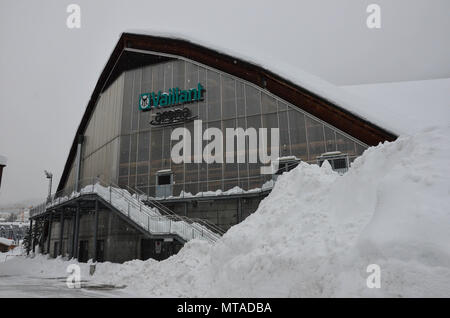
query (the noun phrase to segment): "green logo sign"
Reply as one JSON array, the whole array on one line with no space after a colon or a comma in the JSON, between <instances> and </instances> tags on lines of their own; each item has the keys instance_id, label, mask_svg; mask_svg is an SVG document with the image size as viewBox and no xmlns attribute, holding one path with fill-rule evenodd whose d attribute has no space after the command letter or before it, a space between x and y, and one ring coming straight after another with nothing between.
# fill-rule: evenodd
<instances>
[{"instance_id":1,"label":"green logo sign","mask_svg":"<svg viewBox=\"0 0 450 318\"><path fill-rule=\"evenodd\" d=\"M169 93L160 91L156 92L140 94L139 103L139 109L142 111L148 111L154 109L179 105L187 103L192 102L203 100L203 93L205 90L203 86L198 82L197 88L193 88L188 90L183 90L176 88L169 89Z\"/></svg>"}]
</instances>

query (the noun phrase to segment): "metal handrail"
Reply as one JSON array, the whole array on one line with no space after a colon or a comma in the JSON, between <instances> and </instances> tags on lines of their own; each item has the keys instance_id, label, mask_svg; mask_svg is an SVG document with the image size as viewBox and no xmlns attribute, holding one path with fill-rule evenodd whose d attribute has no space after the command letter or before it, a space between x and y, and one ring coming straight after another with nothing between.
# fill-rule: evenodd
<instances>
[{"instance_id":1,"label":"metal handrail","mask_svg":"<svg viewBox=\"0 0 450 318\"><path fill-rule=\"evenodd\" d=\"M199 224L187 218L181 217L175 214L168 208L162 206L161 210L170 211L169 215L162 215L157 209L161 207L158 203L158 208L152 208L143 203L139 197L135 197L128 191L119 187L113 183L108 184L102 181L98 178L93 178L90 184L84 180L80 180L79 185L80 185L79 192L72 188L60 190L54 194L45 202L30 210L30 215L33 216L44 213L48 208L77 197L81 195L95 193L146 230L152 233L177 234L186 240L197 238L202 238L214 243L220 237L220 233L215 233L204 225ZM123 201L117 200L122 198Z\"/></svg>"}]
</instances>

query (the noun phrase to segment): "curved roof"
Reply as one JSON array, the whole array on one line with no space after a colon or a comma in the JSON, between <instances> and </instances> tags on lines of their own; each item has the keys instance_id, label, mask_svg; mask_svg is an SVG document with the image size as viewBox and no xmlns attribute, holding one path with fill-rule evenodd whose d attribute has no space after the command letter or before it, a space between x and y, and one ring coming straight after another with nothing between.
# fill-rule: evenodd
<instances>
[{"instance_id":1,"label":"curved roof","mask_svg":"<svg viewBox=\"0 0 450 318\"><path fill-rule=\"evenodd\" d=\"M359 114L353 103L342 99L342 95L337 94L337 88L317 78L305 74L289 77L283 72L279 74L254 60L250 61L240 57L236 54L232 55L216 49L207 44L203 45L197 44L185 38L181 38L171 35L156 35L146 34L142 31L131 31L122 34L102 72L91 96L74 139L58 187L58 191L63 188L68 176L73 161L76 154L77 136L83 134L100 93L120 75L123 71L156 62L154 56L142 53L149 51L166 55L183 57L222 71L252 83L276 95L290 103L299 107L311 114L369 145L375 145L386 140L393 141L397 136L386 128L380 127L376 120L369 120L365 114Z\"/></svg>"}]
</instances>

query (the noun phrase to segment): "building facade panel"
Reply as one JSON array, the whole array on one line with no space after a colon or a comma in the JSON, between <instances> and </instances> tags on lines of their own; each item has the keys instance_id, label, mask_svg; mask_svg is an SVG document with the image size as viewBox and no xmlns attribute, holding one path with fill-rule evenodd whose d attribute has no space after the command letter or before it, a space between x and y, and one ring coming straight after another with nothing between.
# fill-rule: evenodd
<instances>
[{"instance_id":1,"label":"building facade panel","mask_svg":"<svg viewBox=\"0 0 450 318\"><path fill-rule=\"evenodd\" d=\"M158 171L169 170L173 173L173 196L220 190L226 191L235 187L247 190L260 187L272 177L260 174L261 162L251 162L251 158L259 158L258 146L246 140L245 162L237 163L238 152L234 155L235 161L227 164L226 134L227 128L257 129L267 128L268 149L271 150L271 128L279 128L279 157L294 156L306 162L317 163L317 157L326 152L339 151L349 154L351 161L366 148L365 144L354 139L296 107L251 84L225 73L212 69L191 61L175 59L127 71L123 74L124 84L118 179L119 186L135 188L152 196L156 196ZM178 127L188 128L192 141L194 137L194 123L188 122L178 126L158 127L150 124L156 113L166 109L160 109L143 112L138 109L138 99L140 94L154 92L168 93L170 89L193 89L200 83L205 89L203 100L189 103L171 109L187 107L195 118L202 121L202 135L207 128L218 128L223 134L223 163L194 162L195 156L193 141L191 143L191 163L175 164L171 158L171 149L178 140L171 140L172 131ZM211 140L201 140L203 150Z\"/></svg>"}]
</instances>

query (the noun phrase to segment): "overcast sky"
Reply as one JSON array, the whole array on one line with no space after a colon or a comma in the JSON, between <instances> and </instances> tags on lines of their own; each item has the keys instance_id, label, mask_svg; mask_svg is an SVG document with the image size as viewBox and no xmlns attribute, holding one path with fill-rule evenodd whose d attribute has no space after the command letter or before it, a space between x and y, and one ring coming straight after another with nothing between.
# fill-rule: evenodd
<instances>
[{"instance_id":1,"label":"overcast sky","mask_svg":"<svg viewBox=\"0 0 450 318\"><path fill-rule=\"evenodd\" d=\"M58 183L72 140L97 79L121 33L130 29L147 29L188 34L205 42L216 43L237 52L242 48L252 46L264 50L274 58L318 76L337 85L349 85L369 83L429 79L450 77L450 0L394 0L262 1L235 0L217 1L91 0L76 1L50 0L31 1L15 0L0 0L0 155L8 156L8 165L5 169L0 192L0 206L25 199L45 197L48 185L42 170L47 169L55 174L54 189ZM381 6L381 29L368 29L366 25L366 8L372 2ZM81 29L66 28L66 8L71 2L81 6Z\"/></svg>"}]
</instances>

